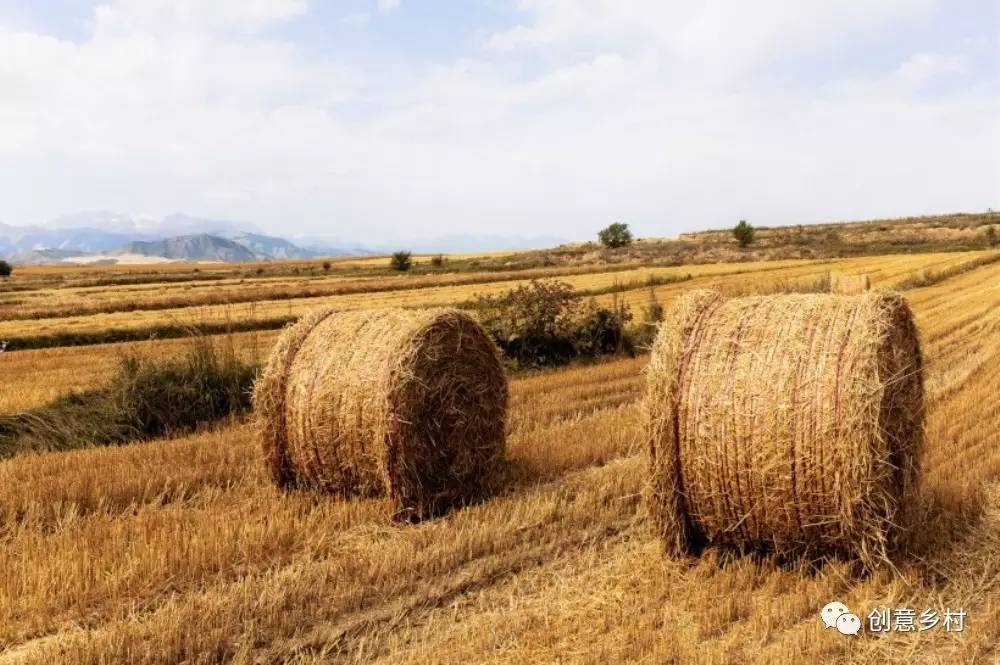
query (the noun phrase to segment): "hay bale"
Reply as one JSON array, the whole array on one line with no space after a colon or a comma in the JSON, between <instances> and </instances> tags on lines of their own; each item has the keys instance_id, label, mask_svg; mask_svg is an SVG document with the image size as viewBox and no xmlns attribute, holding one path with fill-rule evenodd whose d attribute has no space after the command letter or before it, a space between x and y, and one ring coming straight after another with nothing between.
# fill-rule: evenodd
<instances>
[{"instance_id":1,"label":"hay bale","mask_svg":"<svg viewBox=\"0 0 1000 665\"><path fill-rule=\"evenodd\" d=\"M830 271L830 293L845 295L859 295L871 289L871 282L868 274L849 275L836 271Z\"/></svg>"},{"instance_id":2,"label":"hay bale","mask_svg":"<svg viewBox=\"0 0 1000 665\"><path fill-rule=\"evenodd\" d=\"M872 292L853 297L821 294L764 296L726 299L711 291L694 291L680 298L665 320L652 350L644 410L650 477L646 500L651 516L670 553L694 553L710 542L781 553L839 550L872 565L886 558L897 532L896 522L915 485L922 445L924 412L921 351L909 306L899 294Z\"/></svg>"},{"instance_id":3,"label":"hay bale","mask_svg":"<svg viewBox=\"0 0 1000 665\"><path fill-rule=\"evenodd\" d=\"M508 386L497 348L475 320L456 310L409 310L397 309L345 312L328 309L315 312L284 330L254 391L255 420L268 465L276 482L283 487L305 487L353 495L390 497L397 517L417 520L478 497L484 481L503 457Z\"/></svg>"}]
</instances>

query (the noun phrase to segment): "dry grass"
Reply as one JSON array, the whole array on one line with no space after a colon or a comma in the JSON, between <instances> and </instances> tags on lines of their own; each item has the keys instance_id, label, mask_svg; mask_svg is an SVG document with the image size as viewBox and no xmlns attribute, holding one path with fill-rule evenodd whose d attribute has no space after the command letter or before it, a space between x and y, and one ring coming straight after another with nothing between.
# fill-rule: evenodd
<instances>
[{"instance_id":1,"label":"dry grass","mask_svg":"<svg viewBox=\"0 0 1000 665\"><path fill-rule=\"evenodd\" d=\"M275 483L284 488L314 488L346 495L389 496L397 519L421 519L479 498L503 457L508 390L498 349L474 319L456 310L369 310L352 313L323 308L305 317L281 336L254 391L255 420Z\"/></svg>"},{"instance_id":2,"label":"dry grass","mask_svg":"<svg viewBox=\"0 0 1000 665\"><path fill-rule=\"evenodd\" d=\"M695 562L664 557L638 502L645 470L638 449L642 358L516 378L511 383L508 456L514 471L495 497L438 519L401 527L388 519L384 499L347 499L277 491L259 460L251 431L242 426L155 444L27 456L0 463L0 650L0 662L53 663L296 662L418 663L663 662L680 663L987 663L997 661L1000 633L1000 456L995 437L1000 425L1000 265L987 265L908 293L927 359L927 427L921 524L897 569L863 574L851 560L778 562L768 557L739 557L711 548ZM862 615L878 606L963 607L970 613L965 634L934 631L848 638L821 628L818 611L834 597ZM0 364L71 383L70 372L55 369L81 350L5 353ZM877 286L905 277L929 257L885 257L850 263L845 270L868 272ZM150 354L170 353L172 341L140 345ZM6 386L36 391L31 376L17 376ZM100 380L80 362L80 382ZM664 296L695 285L662 286ZM114 351L93 346L98 359Z\"/></svg>"},{"instance_id":3,"label":"dry grass","mask_svg":"<svg viewBox=\"0 0 1000 665\"><path fill-rule=\"evenodd\" d=\"M526 277L512 280L505 274L497 274L494 281L483 282L480 275L469 283L464 275L450 279L432 278L411 283L408 278L386 277L368 281L368 290L361 290L357 283L351 286L331 284L323 288L334 294L338 288L347 291L341 295L325 295L267 300L268 289L262 289L253 301L200 306L196 297L189 304L165 309L131 311L116 311L30 320L24 319L0 320L0 340L55 334L97 332L112 330L133 330L195 322L202 324L220 324L232 321L262 320L303 315L320 306L335 307L344 310L396 307L421 307L454 305L466 302L481 294L499 293L530 282ZM580 274L563 274L557 271L532 271L528 276L557 276L580 291L599 291L611 289L617 284L644 284L649 278L712 277L794 268L803 265L802 261L650 268L635 268L630 270L593 273L589 267ZM119 298L112 289L109 302L118 302ZM66 292L54 295L65 305Z\"/></svg>"},{"instance_id":4,"label":"dry grass","mask_svg":"<svg viewBox=\"0 0 1000 665\"><path fill-rule=\"evenodd\" d=\"M711 291L694 291L680 299L662 326L651 358L645 416L650 463L650 512L672 554L698 553L707 544L734 544L743 549L765 549L782 554L832 550L851 553L870 566L887 560L903 506L912 500L923 437L923 386L921 352L909 307L899 294L883 293L860 296L802 295L763 296L726 300Z\"/></svg>"},{"instance_id":5,"label":"dry grass","mask_svg":"<svg viewBox=\"0 0 1000 665\"><path fill-rule=\"evenodd\" d=\"M831 271L829 279L830 292L843 295L858 295L871 289L871 279L867 274L847 275L838 271Z\"/></svg>"}]
</instances>

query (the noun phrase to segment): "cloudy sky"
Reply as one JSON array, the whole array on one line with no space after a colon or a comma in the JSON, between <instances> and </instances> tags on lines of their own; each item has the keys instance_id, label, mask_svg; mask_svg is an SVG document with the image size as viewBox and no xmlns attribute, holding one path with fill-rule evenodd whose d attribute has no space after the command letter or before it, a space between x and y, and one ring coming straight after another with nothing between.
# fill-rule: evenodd
<instances>
[{"instance_id":1,"label":"cloudy sky","mask_svg":"<svg viewBox=\"0 0 1000 665\"><path fill-rule=\"evenodd\" d=\"M628 222L641 235L669 235L685 230L730 225L742 216L761 225L1000 208L1000 5L993 0L757 0L753 2L646 0L225 0L0 0L0 222L34 224L68 213L96 208L152 217L180 211L193 215L248 220L272 232L321 234L361 240L453 233L590 237L596 228L616 219Z\"/></svg>"}]
</instances>

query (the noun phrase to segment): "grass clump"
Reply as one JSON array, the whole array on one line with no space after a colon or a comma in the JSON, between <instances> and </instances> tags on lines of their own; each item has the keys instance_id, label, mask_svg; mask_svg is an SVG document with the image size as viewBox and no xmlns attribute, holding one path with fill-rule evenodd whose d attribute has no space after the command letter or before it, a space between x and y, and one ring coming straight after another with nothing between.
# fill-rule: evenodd
<instances>
[{"instance_id":1,"label":"grass clump","mask_svg":"<svg viewBox=\"0 0 1000 665\"><path fill-rule=\"evenodd\" d=\"M227 337L222 341L200 334L193 337L183 357L164 361L128 355L120 359L115 375L106 387L63 395L47 405L24 413L0 417L0 458L26 451L64 450L94 445L118 444L189 432L218 420L247 411L250 406L250 390L257 368L238 359L232 340Z\"/></svg>"}]
</instances>

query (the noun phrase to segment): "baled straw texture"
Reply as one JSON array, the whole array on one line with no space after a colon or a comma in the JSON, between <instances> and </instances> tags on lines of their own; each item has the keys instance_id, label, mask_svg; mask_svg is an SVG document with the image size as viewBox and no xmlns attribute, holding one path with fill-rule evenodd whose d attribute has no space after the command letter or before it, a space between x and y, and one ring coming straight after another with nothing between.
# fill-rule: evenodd
<instances>
[{"instance_id":1,"label":"baled straw texture","mask_svg":"<svg viewBox=\"0 0 1000 665\"><path fill-rule=\"evenodd\" d=\"M391 497L396 518L419 519L478 498L484 482L503 456L508 389L497 346L471 317L456 310L380 310L341 312L329 309L312 313L283 332L254 391L255 419L267 461L276 482L283 487L306 487L353 495Z\"/></svg>"},{"instance_id":2,"label":"baled straw texture","mask_svg":"<svg viewBox=\"0 0 1000 665\"><path fill-rule=\"evenodd\" d=\"M694 291L680 298L661 327L650 362L644 413L651 476L647 493L649 512L670 553L694 553L710 542L777 553L836 551L859 557L868 566L886 560L898 530L896 522L916 483L922 445L924 413L921 352L908 303L898 294L869 292L855 297L828 295L783 295L725 299L711 291Z\"/></svg>"},{"instance_id":3,"label":"baled straw texture","mask_svg":"<svg viewBox=\"0 0 1000 665\"><path fill-rule=\"evenodd\" d=\"M830 276L830 292L835 294L846 295L859 295L871 289L871 282L868 274L849 275L836 271L831 271Z\"/></svg>"}]
</instances>

